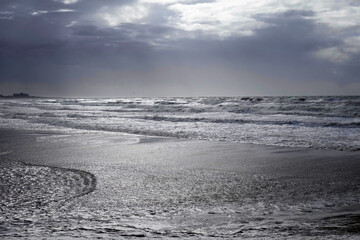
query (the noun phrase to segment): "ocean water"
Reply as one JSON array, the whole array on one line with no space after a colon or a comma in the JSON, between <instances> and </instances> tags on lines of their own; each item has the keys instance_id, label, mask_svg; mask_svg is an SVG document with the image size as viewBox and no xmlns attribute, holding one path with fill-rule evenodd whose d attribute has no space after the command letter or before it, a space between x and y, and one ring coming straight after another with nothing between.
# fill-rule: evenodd
<instances>
[{"instance_id":1,"label":"ocean water","mask_svg":"<svg viewBox=\"0 0 360 240\"><path fill-rule=\"evenodd\" d=\"M48 130L58 134L38 134L34 146L18 135L12 144L6 140L12 136L2 136L0 146L0 238L59 239L132 239L136 238L189 239L358 239L360 230L360 179L359 168L356 162L360 148L360 97L208 97L186 98L75 98L0 99L0 129ZM182 138L187 139L248 143L273 146L287 146L286 150L274 147L281 153L269 152L280 158L279 166L268 166L266 161L257 163L257 169L273 167L278 170L266 170L254 174L248 165L238 166L240 170L224 170L218 167L238 163L227 155L226 150L203 147L198 141L161 142L156 149L152 144L139 144L138 136L117 134L97 134L98 132L123 133ZM16 156L26 158L56 158L60 161L69 161L68 167L81 166L84 171L72 169L22 163ZM331 151L314 151L321 153L318 158L303 154L293 147L335 150ZM296 153L305 159L288 166L284 163ZM178 166L176 160L197 162L199 167L193 167L188 163ZM262 148L252 151L247 148L244 154L256 155ZM121 149L121 160L114 158L115 154L117 148ZM60 156L55 154L59 146L66 146ZM208 166L208 160L218 163L214 168ZM308 162L306 158L317 159L320 163ZM36 144L42 151L31 150ZM184 152L192 157L182 159ZM21 154L12 155L13 148ZM204 160L201 155L211 151ZM342 156L350 157L345 162Z\"/></svg>"},{"instance_id":2,"label":"ocean water","mask_svg":"<svg viewBox=\"0 0 360 240\"><path fill-rule=\"evenodd\" d=\"M44 129L64 132L99 131L132 133L136 134L194 139L248 143L280 146L338 150L345 151L360 151L360 96L320 96L318 97L207 97L185 98L180 97L162 98L102 98L10 99L0 99L0 127L4 128L27 129L33 130Z\"/></svg>"}]
</instances>

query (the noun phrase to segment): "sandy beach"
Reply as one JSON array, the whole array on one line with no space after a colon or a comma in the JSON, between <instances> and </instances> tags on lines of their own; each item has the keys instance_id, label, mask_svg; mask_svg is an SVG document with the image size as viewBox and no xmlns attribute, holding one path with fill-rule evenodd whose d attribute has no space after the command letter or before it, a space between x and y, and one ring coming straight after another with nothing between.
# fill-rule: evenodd
<instances>
[{"instance_id":1,"label":"sandy beach","mask_svg":"<svg viewBox=\"0 0 360 240\"><path fill-rule=\"evenodd\" d=\"M136 238L140 237L167 239L171 238L192 239L222 238L285 239L355 239L359 237L360 156L359 152L344 152L290 148L234 143L200 141L110 133L71 134L67 135L44 132L1 130L0 141L2 171L1 220L1 236L9 239L22 236L34 239L39 237L52 238ZM5 195L10 188L13 196Z\"/></svg>"}]
</instances>

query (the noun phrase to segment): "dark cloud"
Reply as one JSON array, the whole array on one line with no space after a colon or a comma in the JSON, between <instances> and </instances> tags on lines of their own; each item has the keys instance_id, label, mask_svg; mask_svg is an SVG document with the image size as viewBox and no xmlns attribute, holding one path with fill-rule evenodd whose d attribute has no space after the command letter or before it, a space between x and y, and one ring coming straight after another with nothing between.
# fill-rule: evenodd
<instances>
[{"instance_id":1,"label":"dark cloud","mask_svg":"<svg viewBox=\"0 0 360 240\"><path fill-rule=\"evenodd\" d=\"M341 44L341 40L324 38L321 33L321 29L310 20L297 17L299 13L292 12L261 19L272 25L264 29L256 30L252 36L230 38L225 40L204 39L184 40L179 43L174 41L174 45L181 45L179 55L183 58L187 58L192 64L212 61L217 64L223 64L234 68L245 69L250 72L254 72L259 74L292 79L315 79L320 77L329 78L331 74L331 63L324 63L314 58L313 52L319 49L335 46Z\"/></svg>"},{"instance_id":2,"label":"dark cloud","mask_svg":"<svg viewBox=\"0 0 360 240\"><path fill-rule=\"evenodd\" d=\"M327 27L313 21L314 11L292 10L275 14L259 14L253 17L268 26L252 30L254 35L246 36L235 35L225 38L212 37L206 34L186 31L168 23L169 19L175 15L163 5L153 5L145 23L120 23L116 26L108 26L99 20L92 17L102 7L119 7L119 1L111 0L85 0L72 4L65 4L60 1L41 0L17 1L2 0L0 4L0 11L10 15L11 19L0 19L0 82L4 88L0 94L5 94L13 90L14 86L35 90L30 86L47 86L45 90L57 95L99 95L99 88L102 95L125 94L130 91L145 95L197 95L280 94L287 90L291 93L322 94L330 93L339 86L354 84L358 86L360 70L360 54L356 52L347 52L351 59L340 64L317 58L314 54L321 49L340 48L344 45L344 36L350 36L354 34L346 31L329 35ZM321 84L324 80L332 90L321 92ZM306 86L313 83L314 91L307 91ZM121 1L120 5L130 4L136 1ZM72 12L59 12L58 9L72 9ZM291 89L293 83L296 89Z\"/></svg>"}]
</instances>

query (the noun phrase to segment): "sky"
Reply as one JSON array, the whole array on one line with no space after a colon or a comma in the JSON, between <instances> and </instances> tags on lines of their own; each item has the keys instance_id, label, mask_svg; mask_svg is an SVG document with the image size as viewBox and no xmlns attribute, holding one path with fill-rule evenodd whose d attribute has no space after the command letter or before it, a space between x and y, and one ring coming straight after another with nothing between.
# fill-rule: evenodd
<instances>
[{"instance_id":1,"label":"sky","mask_svg":"<svg viewBox=\"0 0 360 240\"><path fill-rule=\"evenodd\" d=\"M326 95L360 95L360 0L352 0L182 0L0 0L0 94L4 95L16 92L26 92L32 95L45 96L96 96L100 97L143 96L195 96Z\"/></svg>"}]
</instances>

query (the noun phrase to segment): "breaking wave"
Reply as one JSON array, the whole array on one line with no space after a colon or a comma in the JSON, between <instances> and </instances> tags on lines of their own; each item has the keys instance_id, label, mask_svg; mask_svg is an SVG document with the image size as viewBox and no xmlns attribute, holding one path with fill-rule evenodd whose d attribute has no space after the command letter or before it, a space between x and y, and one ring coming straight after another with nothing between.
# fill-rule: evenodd
<instances>
[{"instance_id":1,"label":"breaking wave","mask_svg":"<svg viewBox=\"0 0 360 240\"><path fill-rule=\"evenodd\" d=\"M0 100L0 126L5 128L30 129L50 129L60 131L68 131L65 129L108 131L198 139L221 141L240 142L281 146L304 147L351 151L358 151L360 147L360 142L358 138L360 127L360 96L328 96L324 97L201 97L183 98L179 97L161 98L110 98L44 99Z\"/></svg>"}]
</instances>

